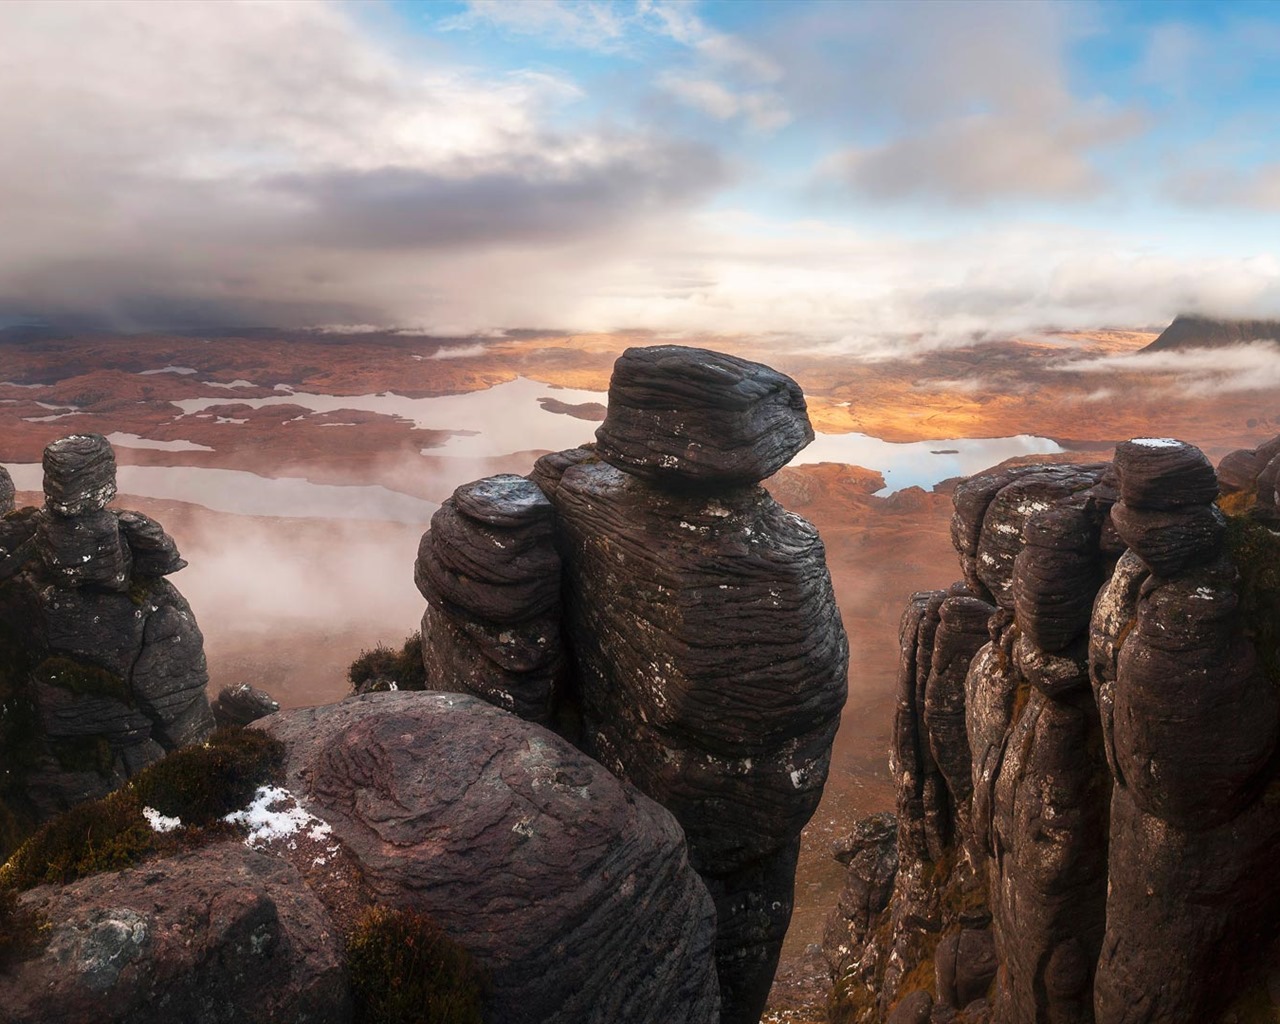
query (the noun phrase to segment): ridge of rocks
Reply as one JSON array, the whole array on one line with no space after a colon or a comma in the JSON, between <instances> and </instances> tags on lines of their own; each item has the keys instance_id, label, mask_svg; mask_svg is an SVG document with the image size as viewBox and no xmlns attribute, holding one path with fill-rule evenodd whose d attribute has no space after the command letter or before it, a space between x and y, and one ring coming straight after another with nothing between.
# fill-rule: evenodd
<instances>
[{"instance_id":1,"label":"ridge of rocks","mask_svg":"<svg viewBox=\"0 0 1280 1024\"><path fill-rule=\"evenodd\" d=\"M848 875L823 946L835 984L836 1019L845 1022L1158 1024L1215 1019L1265 969L1280 907L1268 853L1280 837L1280 815L1272 798L1280 739L1280 680L1265 667L1279 665L1280 583L1268 576L1267 594L1249 592L1259 574L1280 569L1280 536L1271 529L1280 438L1226 457L1218 474L1198 448L1175 439L1141 438L1118 445L1112 464L997 468L957 486L952 534L965 579L948 590L915 594L904 613L891 766L897 789L897 814L867 819L835 850ZM1243 534L1264 546L1251 554L1233 546ZM1241 512L1230 525L1216 500ZM1233 560L1270 558L1270 569Z\"/></svg>"}]
</instances>

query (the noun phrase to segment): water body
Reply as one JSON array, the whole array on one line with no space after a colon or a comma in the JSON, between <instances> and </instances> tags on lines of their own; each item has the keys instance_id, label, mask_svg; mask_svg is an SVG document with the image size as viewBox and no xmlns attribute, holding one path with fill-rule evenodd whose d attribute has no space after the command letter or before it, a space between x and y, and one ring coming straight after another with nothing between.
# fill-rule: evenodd
<instances>
[{"instance_id":1,"label":"water body","mask_svg":"<svg viewBox=\"0 0 1280 1024\"><path fill-rule=\"evenodd\" d=\"M869 435L853 433L849 434L821 434L789 464L795 466L826 462L847 463L878 470L884 475L887 486L876 494L882 497L914 485L928 490L941 481L958 476L970 476L1014 456L1060 453L1065 449L1050 439L1031 435L996 438L966 439L942 439L905 443L889 442Z\"/></svg>"},{"instance_id":2,"label":"water body","mask_svg":"<svg viewBox=\"0 0 1280 1024\"><path fill-rule=\"evenodd\" d=\"M551 398L567 404L607 403L607 393L577 389L560 389L521 377L478 392L429 398L411 398L393 393L357 396L333 396L289 391L285 385L276 385L280 395L238 401L253 408L294 404L322 414L350 408L411 420L419 428L455 432L443 445L422 450L426 455L465 458L491 458L528 450L564 450L594 439L595 423L542 409L539 399ZM828 462L853 464L883 472L886 482L881 497L914 485L929 489L945 479L973 474L1014 456L1057 453L1064 450L1049 438L1027 435L999 438L934 439L908 443L892 443L863 433L821 434L791 462L792 466ZM173 402L188 416L226 402L220 398L196 398Z\"/></svg>"},{"instance_id":3,"label":"water body","mask_svg":"<svg viewBox=\"0 0 1280 1024\"><path fill-rule=\"evenodd\" d=\"M569 404L606 401L604 393L574 389L560 389L521 377L485 390L464 394L425 398L412 398L392 393L355 396L336 396L287 391L264 398L201 398L173 401L187 416L230 402L256 408L295 404L315 412L329 413L341 410L356 410L410 419L420 429L455 432L443 445L422 450L427 455L466 458L491 458L529 450L563 450L594 440L595 423L562 414L549 413L538 404L539 398L554 398Z\"/></svg>"},{"instance_id":4,"label":"water body","mask_svg":"<svg viewBox=\"0 0 1280 1024\"><path fill-rule=\"evenodd\" d=\"M237 470L185 467L120 466L116 475L120 494L188 502L218 511L250 516L305 517L336 519L378 520L427 525L438 504L375 485L346 486L319 484L296 478L271 478ZM42 466L32 463L6 464L19 490L40 491L43 485Z\"/></svg>"},{"instance_id":5,"label":"water body","mask_svg":"<svg viewBox=\"0 0 1280 1024\"><path fill-rule=\"evenodd\" d=\"M106 435L106 439L114 446L137 449L163 450L170 451L197 451L212 452L214 448L196 443L188 440L176 440L166 441L144 438L139 435L117 431Z\"/></svg>"}]
</instances>

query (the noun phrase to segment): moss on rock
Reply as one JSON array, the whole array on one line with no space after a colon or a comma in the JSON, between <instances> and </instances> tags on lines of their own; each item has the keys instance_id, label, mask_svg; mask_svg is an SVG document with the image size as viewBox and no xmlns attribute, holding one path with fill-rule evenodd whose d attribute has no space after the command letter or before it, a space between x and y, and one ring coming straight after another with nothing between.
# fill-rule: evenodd
<instances>
[{"instance_id":1,"label":"moss on rock","mask_svg":"<svg viewBox=\"0 0 1280 1024\"><path fill-rule=\"evenodd\" d=\"M1272 682L1280 687L1280 535L1248 516L1228 517L1227 538L1229 551L1240 575L1240 612L1243 618L1246 634L1256 647L1260 661Z\"/></svg>"},{"instance_id":2,"label":"moss on rock","mask_svg":"<svg viewBox=\"0 0 1280 1024\"><path fill-rule=\"evenodd\" d=\"M63 688L79 695L112 698L130 707L134 704L127 680L104 668L61 655L53 655L42 660L35 668L34 675L36 681Z\"/></svg>"},{"instance_id":3,"label":"moss on rock","mask_svg":"<svg viewBox=\"0 0 1280 1024\"><path fill-rule=\"evenodd\" d=\"M231 727L216 731L206 744L182 748L140 772L125 787L101 799L81 804L43 825L21 845L0 871L0 885L23 890L42 884L64 884L98 872L123 870L152 855L200 845L231 833L235 827L222 822L224 816L247 805L258 787L276 779L284 759L284 745L258 730ZM184 827L171 833L157 833L147 821L142 809L151 807L167 817L179 817Z\"/></svg>"}]
</instances>

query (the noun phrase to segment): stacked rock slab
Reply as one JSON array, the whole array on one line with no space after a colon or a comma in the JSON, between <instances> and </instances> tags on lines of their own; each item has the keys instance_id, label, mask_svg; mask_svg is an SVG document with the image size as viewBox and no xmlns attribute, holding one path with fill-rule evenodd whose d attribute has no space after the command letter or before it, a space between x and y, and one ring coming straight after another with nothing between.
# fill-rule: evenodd
<instances>
[{"instance_id":1,"label":"stacked rock slab","mask_svg":"<svg viewBox=\"0 0 1280 1024\"><path fill-rule=\"evenodd\" d=\"M1198 448L1170 439L1140 439L1120 445L1112 465L1005 468L980 475L957 487L952 532L966 580L948 590L914 594L904 614L891 767L899 791L896 850L887 849L883 822L863 822L836 856L849 865L846 890L824 940L841 1020L1083 1024L1161 1024L1218 1019L1277 934L1273 855L1280 833L1275 793L1280 707L1272 641L1280 635L1277 536L1245 502L1230 529L1213 501L1220 494L1261 494L1276 456L1265 446L1229 457L1221 483ZM969 660L960 706L950 695L956 660L972 650L986 597L989 640ZM971 780L957 783L955 768L967 745ZM1234 565L1227 546L1266 563ZM919 989L921 972L932 965L932 990ZM955 715L963 711L963 743Z\"/></svg>"},{"instance_id":2,"label":"stacked rock slab","mask_svg":"<svg viewBox=\"0 0 1280 1024\"><path fill-rule=\"evenodd\" d=\"M1264 923L1276 910L1271 859L1280 833L1280 817L1260 793L1272 778L1280 703L1250 641L1242 634L1237 569L1222 550L1225 525L1213 502L1219 488L1212 468L1198 448L1168 439L1141 439L1118 446L1116 460L1122 500L1112 514L1118 531L1130 548L1098 600L1093 627L1091 662L1115 784L1111 812L1106 936L1097 970L1095 1007L1098 1024L1207 1020L1247 967Z\"/></svg>"},{"instance_id":3,"label":"stacked rock slab","mask_svg":"<svg viewBox=\"0 0 1280 1024\"><path fill-rule=\"evenodd\" d=\"M433 516L431 529L422 536L415 568L415 582L428 603L420 628L428 689L472 694L536 723L550 723L567 668L561 637L561 562L554 543L554 507L536 484L520 476L500 475L460 486Z\"/></svg>"},{"instance_id":4,"label":"stacked rock slab","mask_svg":"<svg viewBox=\"0 0 1280 1024\"><path fill-rule=\"evenodd\" d=\"M115 495L115 459L110 445L101 435L76 435L51 444L44 453L46 506L9 512L0 523L0 618L7 633L0 682L5 698L0 731L7 772L0 798L0 852L6 851L25 829L84 799L100 796L171 749L202 739L214 726L206 695L207 676L201 635L187 602L163 577L186 566L164 529L145 516L106 508Z\"/></svg>"},{"instance_id":5,"label":"stacked rock slab","mask_svg":"<svg viewBox=\"0 0 1280 1024\"><path fill-rule=\"evenodd\" d=\"M597 453L581 450L542 460L534 476L554 500L565 573L566 629L574 660L584 750L674 813L689 840L690 858L715 898L718 917L717 958L725 1023L758 1022L790 915L800 831L818 804L845 695L848 651L820 540L812 525L781 508L758 484L813 437L801 392L795 382L765 366L705 350L666 346L628 350L616 363L607 418L597 432Z\"/></svg>"},{"instance_id":6,"label":"stacked rock slab","mask_svg":"<svg viewBox=\"0 0 1280 1024\"><path fill-rule=\"evenodd\" d=\"M1255 448L1236 451L1224 457L1217 470L1220 489L1224 497L1239 495L1252 499L1253 503L1249 511L1252 517L1274 529L1280 524L1280 435Z\"/></svg>"}]
</instances>

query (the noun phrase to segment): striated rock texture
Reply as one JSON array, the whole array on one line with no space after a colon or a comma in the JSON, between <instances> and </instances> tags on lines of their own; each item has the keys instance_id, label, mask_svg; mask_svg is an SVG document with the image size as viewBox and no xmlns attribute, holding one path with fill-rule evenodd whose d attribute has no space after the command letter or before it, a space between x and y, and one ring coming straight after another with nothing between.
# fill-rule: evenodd
<instances>
[{"instance_id":1,"label":"striated rock texture","mask_svg":"<svg viewBox=\"0 0 1280 1024\"><path fill-rule=\"evenodd\" d=\"M819 804L846 689L848 651L819 536L809 523L782 508L758 485L814 437L796 382L765 366L702 349L662 346L629 350L616 362L607 414L594 444L539 458L529 479L497 476L460 488L438 513L420 549L415 578L430 604L423 625L423 651L432 686L471 693L535 721L551 722L600 763L675 814L687 837L690 860L715 899L717 966L725 1024L757 1024L791 913L800 831Z\"/></svg>"},{"instance_id":2,"label":"striated rock texture","mask_svg":"<svg viewBox=\"0 0 1280 1024\"><path fill-rule=\"evenodd\" d=\"M462 694L403 692L356 696L334 705L283 712L256 725L287 744L286 784L310 810L332 826L332 836L355 858L373 900L385 906L423 912L474 955L489 976L487 1019L512 1024L712 1024L720 1018L714 958L715 910L704 886L689 865L682 830L670 814L553 734Z\"/></svg>"},{"instance_id":3,"label":"striated rock texture","mask_svg":"<svg viewBox=\"0 0 1280 1024\"><path fill-rule=\"evenodd\" d=\"M1197 448L1174 439L1142 438L1119 445L1112 465L1002 468L975 477L956 488L952 534L966 579L949 590L916 594L904 613L891 766L898 790L898 819L863 822L835 853L849 867L845 893L829 924L824 948L835 982L833 1021L982 1021L1003 1024L1164 1024L1215 1019L1258 971L1258 957L1275 935L1279 899L1268 855L1280 838L1280 813L1274 800L1280 708L1280 538L1256 512L1229 522L1214 503L1219 494L1255 496L1268 488L1269 446L1227 457L1224 482Z\"/></svg>"},{"instance_id":4,"label":"striated rock texture","mask_svg":"<svg viewBox=\"0 0 1280 1024\"><path fill-rule=\"evenodd\" d=\"M542 466L537 477L553 496L565 573L566 631L573 653L584 750L675 813L689 840L690 858L717 902L717 958L725 1022L755 1024L763 1007L791 912L799 833L819 803L845 692L848 651L819 537L811 525L778 505L758 484L812 438L801 393L793 381L765 367L702 350L670 346L625 352L616 365L607 419L597 432L599 461L571 454Z\"/></svg>"},{"instance_id":5,"label":"striated rock texture","mask_svg":"<svg viewBox=\"0 0 1280 1024\"><path fill-rule=\"evenodd\" d=\"M794 380L764 365L712 351L678 346L631 347L616 361L610 384L607 416L596 434L601 459L649 482L683 492L754 484L772 475L814 438L802 391Z\"/></svg>"},{"instance_id":6,"label":"striated rock texture","mask_svg":"<svg viewBox=\"0 0 1280 1024\"><path fill-rule=\"evenodd\" d=\"M148 1024L162 1019L203 1024L231 1024L247 1020L285 1024L344 1024L352 1015L340 940L325 910L290 863L235 843L223 843L118 873L98 875L60 887L41 887L24 894L21 902L51 924L41 955L0 972L0 1019L7 1024L54 1024L90 1020L121 1024Z\"/></svg>"},{"instance_id":7,"label":"striated rock texture","mask_svg":"<svg viewBox=\"0 0 1280 1024\"><path fill-rule=\"evenodd\" d=\"M0 780L0 856L8 853L32 826L83 800L103 795L169 750L204 738L214 726L205 691L207 677L202 636L187 601L163 577L185 566L171 538L147 516L105 508L115 493L114 454L100 435L77 435L51 444L44 453L46 507L11 511L0 523L0 756L5 770Z\"/></svg>"},{"instance_id":8,"label":"striated rock texture","mask_svg":"<svg viewBox=\"0 0 1280 1024\"><path fill-rule=\"evenodd\" d=\"M421 626L423 656L429 689L473 694L533 722L549 723L566 674L567 663L561 639L561 561L554 542L554 507L536 484L522 477L503 474L464 485L433 516L431 528L422 538L415 568L415 581L428 603Z\"/></svg>"}]
</instances>

